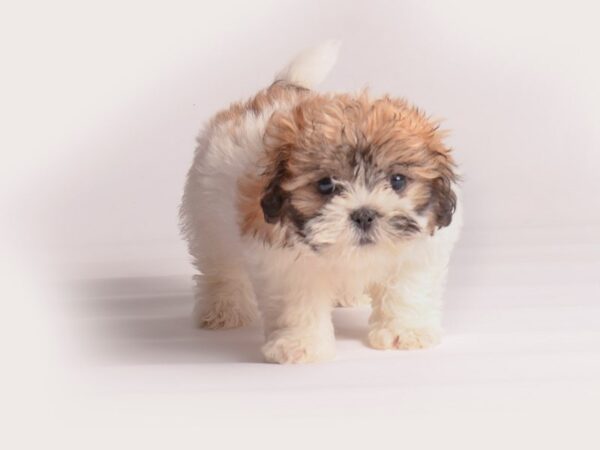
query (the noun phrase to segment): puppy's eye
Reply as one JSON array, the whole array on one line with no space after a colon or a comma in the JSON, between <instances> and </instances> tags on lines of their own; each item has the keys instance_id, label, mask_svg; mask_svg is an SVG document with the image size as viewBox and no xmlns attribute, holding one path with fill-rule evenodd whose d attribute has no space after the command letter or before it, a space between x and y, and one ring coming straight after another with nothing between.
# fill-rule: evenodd
<instances>
[{"instance_id":1,"label":"puppy's eye","mask_svg":"<svg viewBox=\"0 0 600 450\"><path fill-rule=\"evenodd\" d=\"M390 178L390 184L393 190L398 191L400 191L405 187L407 180L405 176L401 174L393 174Z\"/></svg>"},{"instance_id":2,"label":"puppy's eye","mask_svg":"<svg viewBox=\"0 0 600 450\"><path fill-rule=\"evenodd\" d=\"M327 177L320 179L317 184L317 187L320 193L324 195L328 195L332 194L335 190L335 185L333 181L330 177Z\"/></svg>"}]
</instances>

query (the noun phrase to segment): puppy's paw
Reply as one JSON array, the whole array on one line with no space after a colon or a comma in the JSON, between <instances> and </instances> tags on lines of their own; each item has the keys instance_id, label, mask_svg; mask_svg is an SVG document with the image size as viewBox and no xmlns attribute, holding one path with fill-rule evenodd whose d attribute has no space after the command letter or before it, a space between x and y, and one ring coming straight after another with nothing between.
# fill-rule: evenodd
<instances>
[{"instance_id":1,"label":"puppy's paw","mask_svg":"<svg viewBox=\"0 0 600 450\"><path fill-rule=\"evenodd\" d=\"M250 304L245 305L235 302L228 302L220 301L206 305L201 302L197 303L194 309L194 321L198 327L208 329L229 329L244 326L250 324L255 321L257 313Z\"/></svg>"},{"instance_id":2,"label":"puppy's paw","mask_svg":"<svg viewBox=\"0 0 600 450\"><path fill-rule=\"evenodd\" d=\"M293 364L319 362L332 359L335 354L334 344L327 342L319 342L318 338L314 337L287 335L284 334L269 340L263 345L262 350L264 356L267 362L283 364Z\"/></svg>"},{"instance_id":3,"label":"puppy's paw","mask_svg":"<svg viewBox=\"0 0 600 450\"><path fill-rule=\"evenodd\" d=\"M407 328L374 327L370 331L368 335L369 344L376 349L391 349L408 350L429 348L439 344L441 337L441 330L435 327Z\"/></svg>"},{"instance_id":4,"label":"puppy's paw","mask_svg":"<svg viewBox=\"0 0 600 450\"><path fill-rule=\"evenodd\" d=\"M198 327L208 329L228 329L235 328L247 325L253 322L253 318L237 310L226 310L215 308L212 308L203 310L195 316L195 320Z\"/></svg>"}]
</instances>

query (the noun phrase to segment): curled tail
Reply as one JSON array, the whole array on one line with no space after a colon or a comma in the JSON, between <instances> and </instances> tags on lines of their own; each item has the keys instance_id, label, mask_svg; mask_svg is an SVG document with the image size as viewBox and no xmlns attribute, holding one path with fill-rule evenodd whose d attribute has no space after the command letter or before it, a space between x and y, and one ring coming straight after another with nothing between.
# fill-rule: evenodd
<instances>
[{"instance_id":1,"label":"curled tail","mask_svg":"<svg viewBox=\"0 0 600 450\"><path fill-rule=\"evenodd\" d=\"M280 81L284 81L291 84L309 89L324 80L335 64L341 43L340 41L332 40L325 42L318 46L303 51L299 54L283 69L279 72L275 78L275 82Z\"/></svg>"}]
</instances>

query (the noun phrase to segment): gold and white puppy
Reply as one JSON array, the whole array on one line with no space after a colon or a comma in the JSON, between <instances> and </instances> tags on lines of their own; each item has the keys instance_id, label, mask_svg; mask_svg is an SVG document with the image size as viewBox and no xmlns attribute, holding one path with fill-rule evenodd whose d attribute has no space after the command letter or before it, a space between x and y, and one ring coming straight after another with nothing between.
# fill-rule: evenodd
<instances>
[{"instance_id":1,"label":"gold and white puppy","mask_svg":"<svg viewBox=\"0 0 600 450\"><path fill-rule=\"evenodd\" d=\"M274 83L246 102L235 104L215 116L201 134L187 181L181 207L182 229L198 272L195 315L200 326L208 328L231 328L251 323L261 311L267 340L262 349L267 362L298 363L331 359L334 355L334 332L330 314L335 305L368 296L372 304L368 342L377 349L412 349L428 347L440 342L441 300L450 254L460 229L455 169L450 151L444 144L438 126L405 100L387 97L372 99L366 94L322 94L309 89L326 76L336 60L337 44L328 43L301 54L277 76Z\"/></svg>"}]
</instances>

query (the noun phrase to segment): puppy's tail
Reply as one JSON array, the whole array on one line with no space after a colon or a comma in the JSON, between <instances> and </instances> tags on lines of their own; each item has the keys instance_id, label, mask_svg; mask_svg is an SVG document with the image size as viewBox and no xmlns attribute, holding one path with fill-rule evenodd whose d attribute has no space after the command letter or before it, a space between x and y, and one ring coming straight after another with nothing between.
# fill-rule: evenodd
<instances>
[{"instance_id":1,"label":"puppy's tail","mask_svg":"<svg viewBox=\"0 0 600 450\"><path fill-rule=\"evenodd\" d=\"M340 41L334 40L329 40L316 47L305 50L296 56L284 69L279 72L275 78L275 82L282 81L301 87L309 89L324 80L335 64L341 43Z\"/></svg>"}]
</instances>

